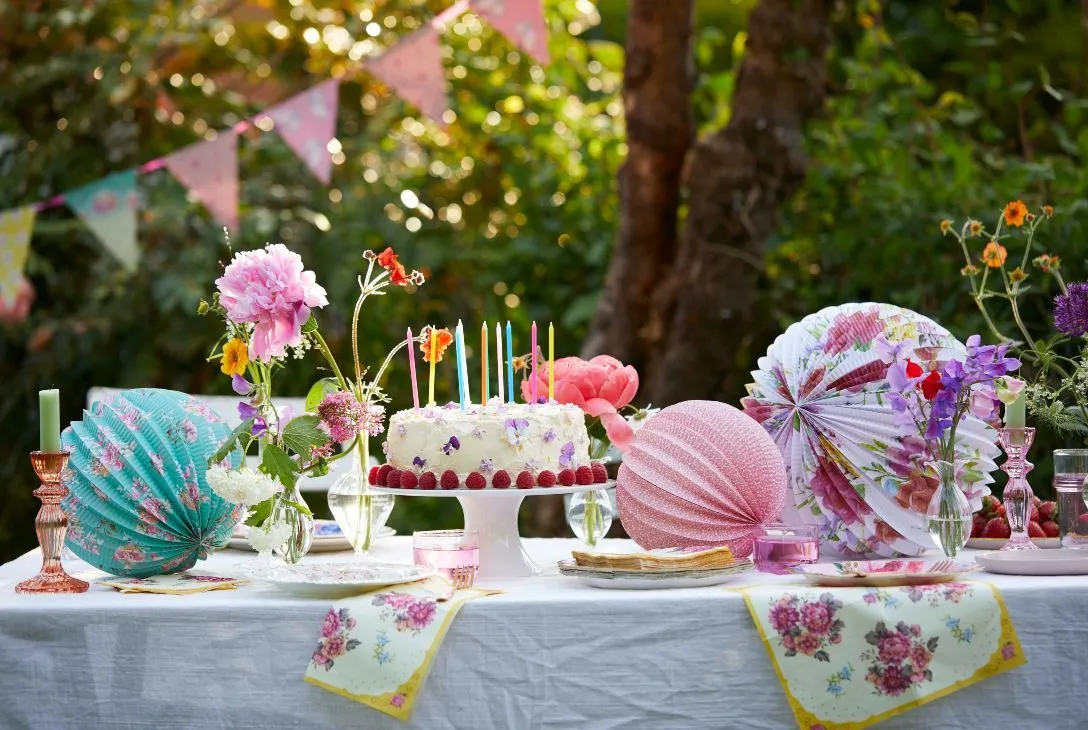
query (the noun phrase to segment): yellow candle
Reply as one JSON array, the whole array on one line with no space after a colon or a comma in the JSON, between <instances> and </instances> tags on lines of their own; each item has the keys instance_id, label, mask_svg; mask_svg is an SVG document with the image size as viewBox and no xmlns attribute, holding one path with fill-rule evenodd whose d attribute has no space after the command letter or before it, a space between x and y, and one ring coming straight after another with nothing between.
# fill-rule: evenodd
<instances>
[{"instance_id":1,"label":"yellow candle","mask_svg":"<svg viewBox=\"0 0 1088 730\"><path fill-rule=\"evenodd\" d=\"M548 397L549 401L554 400L554 362L555 358L554 349L554 328L552 323L549 323L549 353L548 358L549 362L548 367Z\"/></svg>"},{"instance_id":2,"label":"yellow candle","mask_svg":"<svg viewBox=\"0 0 1088 730\"><path fill-rule=\"evenodd\" d=\"M435 368L437 352L437 339L436 328L432 325L429 330L429 343L430 359L428 394L428 406L435 406L434 384L435 386Z\"/></svg>"},{"instance_id":3,"label":"yellow candle","mask_svg":"<svg viewBox=\"0 0 1088 730\"><path fill-rule=\"evenodd\" d=\"M482 398L481 403L486 404L489 398L489 365L488 342L488 329L485 321L481 328L481 390Z\"/></svg>"}]
</instances>

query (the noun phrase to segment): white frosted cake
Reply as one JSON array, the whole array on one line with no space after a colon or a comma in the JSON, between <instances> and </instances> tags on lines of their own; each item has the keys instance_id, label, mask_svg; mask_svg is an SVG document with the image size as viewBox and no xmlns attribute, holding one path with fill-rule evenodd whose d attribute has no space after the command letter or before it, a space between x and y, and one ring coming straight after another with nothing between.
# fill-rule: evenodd
<instances>
[{"instance_id":1,"label":"white frosted cake","mask_svg":"<svg viewBox=\"0 0 1088 730\"><path fill-rule=\"evenodd\" d=\"M371 482L381 486L415 489L444 489L527 488L604 482L608 478L603 466L590 464L589 441L582 412L577 406L552 403L532 405L503 403L497 398L484 405L471 405L463 412L458 405L402 410L390 418L385 449L387 464L372 471Z\"/></svg>"}]
</instances>

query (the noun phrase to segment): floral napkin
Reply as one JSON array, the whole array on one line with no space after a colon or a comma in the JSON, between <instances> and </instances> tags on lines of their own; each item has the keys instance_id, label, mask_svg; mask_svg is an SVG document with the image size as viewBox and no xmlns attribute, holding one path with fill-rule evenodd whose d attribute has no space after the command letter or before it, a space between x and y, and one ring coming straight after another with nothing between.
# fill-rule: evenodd
<instances>
[{"instance_id":1,"label":"floral napkin","mask_svg":"<svg viewBox=\"0 0 1088 730\"><path fill-rule=\"evenodd\" d=\"M955 582L941 584L887 588L802 588L763 586L741 589L801 730L861 729L970 685L1026 663L1004 602L995 587L983 582Z\"/></svg>"},{"instance_id":2,"label":"floral napkin","mask_svg":"<svg viewBox=\"0 0 1088 730\"><path fill-rule=\"evenodd\" d=\"M438 577L426 581L384 589L338 601L326 616L319 641L305 673L305 681L402 720L409 718L421 687L445 635L456 614L467 601L501 592L474 588L451 593L450 585Z\"/></svg>"},{"instance_id":3,"label":"floral napkin","mask_svg":"<svg viewBox=\"0 0 1088 730\"><path fill-rule=\"evenodd\" d=\"M250 581L245 579L225 577L199 573L184 572L170 575L159 575L142 578L131 578L111 577L98 580L98 584L112 587L124 593L151 593L181 595L208 591L233 589Z\"/></svg>"}]
</instances>

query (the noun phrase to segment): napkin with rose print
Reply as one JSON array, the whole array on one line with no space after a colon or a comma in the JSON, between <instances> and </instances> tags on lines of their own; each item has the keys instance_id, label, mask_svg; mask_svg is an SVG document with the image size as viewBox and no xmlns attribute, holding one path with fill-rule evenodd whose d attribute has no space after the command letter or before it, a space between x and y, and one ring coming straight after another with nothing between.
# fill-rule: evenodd
<instances>
[{"instance_id":1,"label":"napkin with rose print","mask_svg":"<svg viewBox=\"0 0 1088 730\"><path fill-rule=\"evenodd\" d=\"M450 625L465 602L501 591L471 588L450 593L450 585L438 577L426 581L383 589L337 601L326 616L318 643L305 673L305 681L402 720L407 720L435 656Z\"/></svg>"},{"instance_id":2,"label":"napkin with rose print","mask_svg":"<svg viewBox=\"0 0 1088 730\"><path fill-rule=\"evenodd\" d=\"M186 571L182 573L167 575L156 575L143 578L127 577L108 577L99 580L95 583L114 588L123 593L151 593L181 595L219 590L229 590L248 583L247 579L227 577Z\"/></svg>"},{"instance_id":3,"label":"napkin with rose print","mask_svg":"<svg viewBox=\"0 0 1088 730\"><path fill-rule=\"evenodd\" d=\"M955 582L941 584L884 588L834 588L763 586L741 589L801 730L858 730L1026 663L1002 597L994 586L981 582Z\"/></svg>"}]
</instances>

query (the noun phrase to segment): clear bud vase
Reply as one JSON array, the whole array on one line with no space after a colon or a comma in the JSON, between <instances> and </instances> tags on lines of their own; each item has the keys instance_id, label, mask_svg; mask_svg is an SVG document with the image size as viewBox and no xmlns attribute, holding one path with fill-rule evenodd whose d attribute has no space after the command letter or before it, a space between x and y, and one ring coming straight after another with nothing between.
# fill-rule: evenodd
<instances>
[{"instance_id":1,"label":"clear bud vase","mask_svg":"<svg viewBox=\"0 0 1088 730\"><path fill-rule=\"evenodd\" d=\"M1028 427L1023 428L1003 428L998 430L999 443L1008 456L1000 468L1008 474L1008 481L1003 493L1003 502L1010 527L1011 535L1002 551L1014 551L1038 549L1030 538L1028 531L1034 494L1025 476L1033 469L1033 464L1025 459L1033 441L1035 429Z\"/></svg>"},{"instance_id":2,"label":"clear bud vase","mask_svg":"<svg viewBox=\"0 0 1088 730\"><path fill-rule=\"evenodd\" d=\"M956 481L956 472L954 463L941 460L930 462L926 465L938 479L938 486L929 504L926 515L928 531L938 548L949 558L954 558L965 545L969 537L972 518L972 507Z\"/></svg>"},{"instance_id":3,"label":"clear bud vase","mask_svg":"<svg viewBox=\"0 0 1088 730\"><path fill-rule=\"evenodd\" d=\"M354 549L355 560L363 560L370 551L375 535L375 526L384 525L384 519L375 519L381 514L387 517L392 508L393 497L389 495L379 495L370 491L368 470L369 452L368 439L363 438L362 447L352 449L350 469L336 480L328 492L328 503L333 516L341 530Z\"/></svg>"},{"instance_id":4,"label":"clear bud vase","mask_svg":"<svg viewBox=\"0 0 1088 730\"><path fill-rule=\"evenodd\" d=\"M607 490L603 489L569 495L566 510L568 523L575 535L588 547L595 547L607 533L611 526L613 518L612 504Z\"/></svg>"},{"instance_id":5,"label":"clear bud vase","mask_svg":"<svg viewBox=\"0 0 1088 730\"><path fill-rule=\"evenodd\" d=\"M296 504L308 508L296 484L277 496L270 518L270 524L286 524L290 529L288 540L273 551L287 563L295 564L308 552L311 546L314 528L313 517L295 508Z\"/></svg>"}]
</instances>

